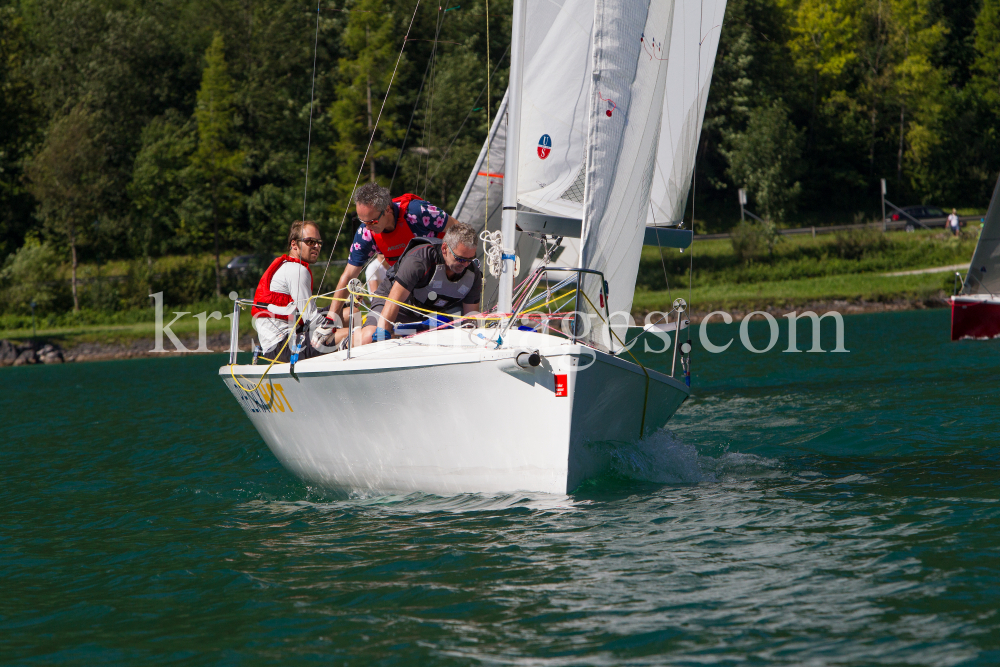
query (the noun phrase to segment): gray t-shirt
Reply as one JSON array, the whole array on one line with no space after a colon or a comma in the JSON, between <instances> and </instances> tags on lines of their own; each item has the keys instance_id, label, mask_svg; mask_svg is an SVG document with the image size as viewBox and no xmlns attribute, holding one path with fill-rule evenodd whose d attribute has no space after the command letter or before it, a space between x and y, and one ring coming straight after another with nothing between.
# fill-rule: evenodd
<instances>
[{"instance_id":1,"label":"gray t-shirt","mask_svg":"<svg viewBox=\"0 0 1000 667\"><path fill-rule=\"evenodd\" d=\"M427 286L430 282L438 264L443 264L444 260L440 244L420 246L410 251L394 266L395 276L393 280L383 280L375 294L384 297L388 296L392 285L397 282L411 293L411 297L407 300L412 302L412 292L416 289ZM468 265L464 271L452 280L457 281L468 271L475 271L475 280L469 292L461 302L467 304L479 304L482 287L482 274L475 262Z\"/></svg>"}]
</instances>

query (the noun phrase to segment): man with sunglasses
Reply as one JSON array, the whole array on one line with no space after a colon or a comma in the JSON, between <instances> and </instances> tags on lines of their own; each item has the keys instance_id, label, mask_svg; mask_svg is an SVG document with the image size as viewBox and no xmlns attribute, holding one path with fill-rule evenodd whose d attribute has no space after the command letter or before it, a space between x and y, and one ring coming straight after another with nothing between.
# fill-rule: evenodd
<instances>
[{"instance_id":1,"label":"man with sunglasses","mask_svg":"<svg viewBox=\"0 0 1000 667\"><path fill-rule=\"evenodd\" d=\"M346 287L351 279L358 277L368 262L383 262L390 269L399 259L412 239L425 237L441 237L457 221L444 211L415 195L405 194L393 200L388 189L375 183L369 183L358 188L354 195L357 215L360 223L352 243L347 265L337 284L335 296L343 298L347 296ZM345 301L334 301L330 309L330 318L339 320ZM373 270L368 278L375 277L378 272Z\"/></svg>"},{"instance_id":2,"label":"man with sunglasses","mask_svg":"<svg viewBox=\"0 0 1000 667\"><path fill-rule=\"evenodd\" d=\"M395 324L422 322L429 317L427 313L399 306L405 304L437 313L455 313L460 305L463 316L478 311L482 287L482 273L476 260L476 234L469 225L457 221L445 234L443 239L431 238L417 238L410 241L406 250L399 260L389 271L379 288L361 333L360 345L390 338Z\"/></svg>"},{"instance_id":3,"label":"man with sunglasses","mask_svg":"<svg viewBox=\"0 0 1000 667\"><path fill-rule=\"evenodd\" d=\"M255 305L252 309L252 323L257 332L264 358L271 359L280 352L279 362L289 362L293 346L299 346L299 341L293 338L286 346L285 341L296 332L293 326L300 312L303 318L298 329L321 331L324 338L332 332L322 314L318 312L315 302L311 300L313 280L310 264L318 260L323 242L318 227L310 221L295 221L291 226L288 237L287 252L274 260L260 280L254 296ZM323 353L316 350L308 340L303 340L299 358L307 358Z\"/></svg>"}]
</instances>

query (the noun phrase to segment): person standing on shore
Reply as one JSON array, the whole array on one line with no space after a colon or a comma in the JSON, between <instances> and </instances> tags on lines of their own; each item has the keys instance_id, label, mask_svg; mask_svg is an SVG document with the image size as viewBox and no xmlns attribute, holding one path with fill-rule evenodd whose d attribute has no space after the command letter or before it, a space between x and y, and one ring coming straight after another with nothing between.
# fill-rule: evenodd
<instances>
[{"instance_id":1,"label":"person standing on shore","mask_svg":"<svg viewBox=\"0 0 1000 667\"><path fill-rule=\"evenodd\" d=\"M960 228L960 220L957 215L957 211L954 207L951 213L947 219L947 225L950 231L956 236L959 234Z\"/></svg>"}]
</instances>

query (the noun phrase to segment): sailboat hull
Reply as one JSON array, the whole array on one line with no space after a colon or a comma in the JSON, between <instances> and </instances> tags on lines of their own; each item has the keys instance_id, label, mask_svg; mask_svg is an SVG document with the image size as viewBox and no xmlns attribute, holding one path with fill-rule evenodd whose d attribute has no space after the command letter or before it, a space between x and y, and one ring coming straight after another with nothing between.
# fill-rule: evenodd
<instances>
[{"instance_id":1,"label":"sailboat hull","mask_svg":"<svg viewBox=\"0 0 1000 667\"><path fill-rule=\"evenodd\" d=\"M654 371L645 372L638 365L576 344L541 350L543 364L525 370L515 364L513 350L455 350L436 355L432 349L413 347L413 357L342 359L343 353L299 363L293 378L286 363L272 368L261 388L249 393L238 387L227 365L219 373L278 460L289 470L310 484L350 492L501 493L519 491L566 493L607 468L613 443L635 441L664 425L689 394L684 384ZM236 366L232 370L246 389L254 387L264 366Z\"/></svg>"},{"instance_id":2,"label":"sailboat hull","mask_svg":"<svg viewBox=\"0 0 1000 667\"><path fill-rule=\"evenodd\" d=\"M985 297L966 297L956 296L951 298L951 340L956 341L965 338L988 339L1000 336L1000 300Z\"/></svg>"}]
</instances>

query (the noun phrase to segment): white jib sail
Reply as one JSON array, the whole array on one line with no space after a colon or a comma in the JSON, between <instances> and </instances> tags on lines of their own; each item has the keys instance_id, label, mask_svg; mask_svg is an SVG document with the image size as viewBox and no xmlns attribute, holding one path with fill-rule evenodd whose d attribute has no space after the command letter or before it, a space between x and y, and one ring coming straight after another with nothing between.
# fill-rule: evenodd
<instances>
[{"instance_id":1,"label":"white jib sail","mask_svg":"<svg viewBox=\"0 0 1000 667\"><path fill-rule=\"evenodd\" d=\"M632 0L597 0L595 15L593 63L593 95L590 105L586 186L583 223L581 267L602 272L609 286L607 309L611 312L630 312L643 239L667 81L667 58L650 57L645 45L654 44L667 51L672 30L673 1L639 2ZM583 288L594 309L601 310L600 281L587 279Z\"/></svg>"},{"instance_id":2,"label":"white jib sail","mask_svg":"<svg viewBox=\"0 0 1000 667\"><path fill-rule=\"evenodd\" d=\"M1000 180L998 180L985 218L980 237L964 282L962 294L969 295L988 295L1000 298Z\"/></svg>"},{"instance_id":3,"label":"white jib sail","mask_svg":"<svg viewBox=\"0 0 1000 667\"><path fill-rule=\"evenodd\" d=\"M647 219L647 225L677 225L683 217L695 163L698 140L701 131L727 0L704 0L699 2L675 2L673 25L668 48L650 44L645 47L650 57L668 57L666 93Z\"/></svg>"}]
</instances>

